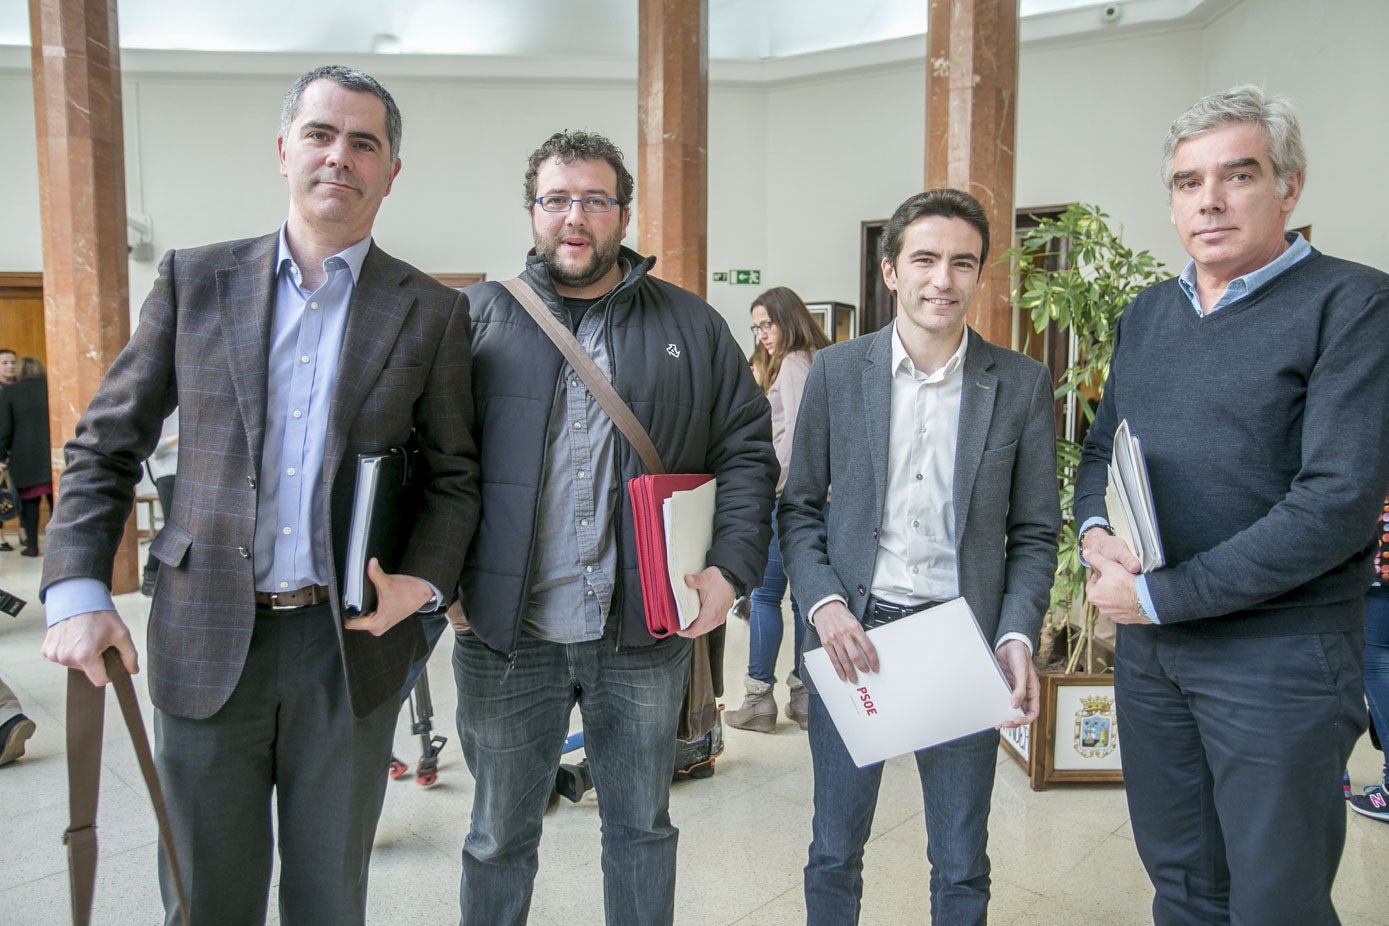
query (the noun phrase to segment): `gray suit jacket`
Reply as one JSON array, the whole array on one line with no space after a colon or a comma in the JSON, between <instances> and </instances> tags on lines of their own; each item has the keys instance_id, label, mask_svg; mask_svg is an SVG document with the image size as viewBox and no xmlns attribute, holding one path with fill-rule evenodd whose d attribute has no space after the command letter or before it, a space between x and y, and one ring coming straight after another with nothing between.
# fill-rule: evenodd
<instances>
[{"instance_id":1,"label":"gray suit jacket","mask_svg":"<svg viewBox=\"0 0 1389 926\"><path fill-rule=\"evenodd\" d=\"M991 344L968 330L953 489L959 586L988 640L1019 632L1035 644L1054 575L1061 517L1056 476L1052 385L1046 367L1020 354ZM891 399L892 327L818 351L802 399L788 479L779 502L778 521L784 565L797 600L806 608L834 593L845 597L852 612L862 621L868 600L885 497ZM820 645L808 627L806 649ZM825 515L826 496L832 484L834 501Z\"/></svg>"},{"instance_id":2,"label":"gray suit jacket","mask_svg":"<svg viewBox=\"0 0 1389 926\"><path fill-rule=\"evenodd\" d=\"M254 532L265 415L270 323L275 293L277 234L167 253L131 340L111 367L67 446L57 509L49 528L42 589L61 579L83 575L111 583L113 557L133 504L133 488L172 408L181 410L180 450L172 511L149 552L163 564L149 619L147 653L151 698L164 712L205 719L223 706L241 675L254 623ZM314 541L332 547L334 565L343 561L357 455L403 444L415 434L427 480L418 516L399 571L426 579L442 590L452 590L478 517L477 456L472 433L468 300L372 245L364 261L351 305L326 431L323 481L330 489L326 522L315 526ZM425 651L418 620L406 620L381 637L342 630L337 566L329 581L352 708L359 717L398 695L410 664Z\"/></svg>"}]
</instances>

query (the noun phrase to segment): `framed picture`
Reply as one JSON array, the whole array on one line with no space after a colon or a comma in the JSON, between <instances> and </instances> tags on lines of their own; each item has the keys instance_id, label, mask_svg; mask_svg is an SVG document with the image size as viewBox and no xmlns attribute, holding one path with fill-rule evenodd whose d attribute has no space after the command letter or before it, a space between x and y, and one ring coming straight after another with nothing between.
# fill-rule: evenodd
<instances>
[{"instance_id":1,"label":"framed picture","mask_svg":"<svg viewBox=\"0 0 1389 926\"><path fill-rule=\"evenodd\" d=\"M446 286L460 290L472 284L486 279L486 275L482 273L434 273L429 275Z\"/></svg>"},{"instance_id":2,"label":"framed picture","mask_svg":"<svg viewBox=\"0 0 1389 926\"><path fill-rule=\"evenodd\" d=\"M1029 727L1003 731L1002 744L1028 775L1032 789L1041 790L1054 783L1073 782L1122 782L1119 732L1115 710L1112 674L1056 674L1046 673L1041 676L1041 706L1039 716Z\"/></svg>"},{"instance_id":3,"label":"framed picture","mask_svg":"<svg viewBox=\"0 0 1389 926\"><path fill-rule=\"evenodd\" d=\"M856 337L858 333L856 311L854 307L846 303L830 301L806 303L807 309L831 342L845 341Z\"/></svg>"}]
</instances>

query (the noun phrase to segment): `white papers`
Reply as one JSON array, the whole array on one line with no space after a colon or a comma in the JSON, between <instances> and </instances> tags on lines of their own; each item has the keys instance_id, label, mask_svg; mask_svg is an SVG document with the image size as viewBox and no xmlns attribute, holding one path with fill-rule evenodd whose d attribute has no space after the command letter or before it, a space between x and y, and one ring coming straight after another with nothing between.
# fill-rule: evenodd
<instances>
[{"instance_id":1,"label":"white papers","mask_svg":"<svg viewBox=\"0 0 1389 926\"><path fill-rule=\"evenodd\" d=\"M859 767L972 734L1025 716L1011 705L1011 692L990 645L984 638L965 599L959 599L866 631L879 656L878 673L859 672L856 684L840 681L825 650L818 648L805 653L805 665L849 753Z\"/></svg>"},{"instance_id":2,"label":"white papers","mask_svg":"<svg viewBox=\"0 0 1389 926\"><path fill-rule=\"evenodd\" d=\"M1108 520L1116 535L1126 543L1140 562L1142 572L1147 573L1162 566L1165 562L1158 530L1150 483L1139 438L1131 433L1125 418L1116 429L1109 467L1109 484L1106 491L1106 505Z\"/></svg>"},{"instance_id":3,"label":"white papers","mask_svg":"<svg viewBox=\"0 0 1389 926\"><path fill-rule=\"evenodd\" d=\"M695 489L674 492L662 502L669 578L677 609L681 630L687 627L697 618L700 608L698 592L686 586L684 577L703 571L712 540L717 481L710 479Z\"/></svg>"}]
</instances>

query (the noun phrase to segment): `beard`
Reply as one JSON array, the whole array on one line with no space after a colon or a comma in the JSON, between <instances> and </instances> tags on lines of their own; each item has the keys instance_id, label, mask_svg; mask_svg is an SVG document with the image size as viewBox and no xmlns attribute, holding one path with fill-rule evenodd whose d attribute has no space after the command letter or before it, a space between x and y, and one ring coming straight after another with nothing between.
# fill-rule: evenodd
<instances>
[{"instance_id":1,"label":"beard","mask_svg":"<svg viewBox=\"0 0 1389 926\"><path fill-rule=\"evenodd\" d=\"M537 231L534 236L536 251L544 260L552 281L561 285L578 289L591 285L602 279L616 265L621 245L621 230L617 229L605 239L600 239L588 232L574 232L543 236ZM578 262L563 263L559 253L563 237L583 236L592 246L592 251L586 259Z\"/></svg>"}]
</instances>

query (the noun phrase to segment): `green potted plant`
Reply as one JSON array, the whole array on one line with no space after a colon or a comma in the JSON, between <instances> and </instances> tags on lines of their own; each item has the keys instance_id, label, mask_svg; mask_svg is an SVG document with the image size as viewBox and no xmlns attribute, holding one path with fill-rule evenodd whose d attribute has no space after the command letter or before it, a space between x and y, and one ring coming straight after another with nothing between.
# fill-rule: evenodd
<instances>
[{"instance_id":1,"label":"green potted plant","mask_svg":"<svg viewBox=\"0 0 1389 926\"><path fill-rule=\"evenodd\" d=\"M1052 780L1119 780L1117 772L1107 778L1057 773L1049 767L1047 752L1060 736L1055 717L1044 713L1057 705L1057 676L1071 677L1066 684L1095 679L1096 671L1110 669L1095 649L1097 614L1084 598L1087 568L1081 563L1072 508L1076 470L1083 440L1107 376L1119 317L1139 292L1168 276L1160 262L1147 251L1134 251L1109 224L1109 217L1095 205L1073 204L1057 215L1038 218L1036 226L1021 233L1017 245L999 258L1015 262L1017 284L1011 295L1016 306L1027 313L1036 333L1052 329L1065 339L1066 365L1059 375L1056 396L1064 411L1057 443L1057 472L1063 518L1058 564L1038 658L1040 664L1057 668L1044 677L1043 715L1034 726L1040 731L1028 765L1034 789Z\"/></svg>"}]
</instances>

